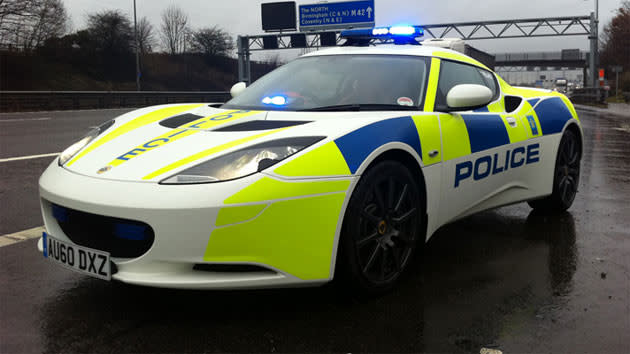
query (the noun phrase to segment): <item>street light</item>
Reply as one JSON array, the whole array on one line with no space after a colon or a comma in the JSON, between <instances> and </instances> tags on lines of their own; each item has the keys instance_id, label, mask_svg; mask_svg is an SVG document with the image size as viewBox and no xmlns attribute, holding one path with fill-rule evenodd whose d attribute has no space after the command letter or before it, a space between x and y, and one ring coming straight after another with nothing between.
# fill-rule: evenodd
<instances>
[{"instance_id":1,"label":"street light","mask_svg":"<svg viewBox=\"0 0 630 354\"><path fill-rule=\"evenodd\" d=\"M140 49L139 46L138 31L137 27L136 6L136 0L133 0L134 12L134 32L136 52L136 83L137 91L141 91L140 82L140 68L139 53Z\"/></svg>"}]
</instances>

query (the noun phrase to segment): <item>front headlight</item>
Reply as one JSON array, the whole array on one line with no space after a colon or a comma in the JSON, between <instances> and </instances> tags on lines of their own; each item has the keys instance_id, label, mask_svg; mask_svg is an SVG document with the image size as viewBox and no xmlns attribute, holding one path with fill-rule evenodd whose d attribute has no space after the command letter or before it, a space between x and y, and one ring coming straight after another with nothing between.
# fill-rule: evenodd
<instances>
[{"instance_id":1,"label":"front headlight","mask_svg":"<svg viewBox=\"0 0 630 354\"><path fill-rule=\"evenodd\" d=\"M58 162L60 166L62 166L78 153L81 149L87 145L98 136L114 124L114 120L111 120L105 123L104 123L99 126L94 128L87 133L83 138L66 149L60 154Z\"/></svg>"},{"instance_id":2,"label":"front headlight","mask_svg":"<svg viewBox=\"0 0 630 354\"><path fill-rule=\"evenodd\" d=\"M160 182L162 184L183 184L206 183L225 181L244 177L263 170L304 149L320 141L326 137L301 137L280 139L259 144L248 147L205 162L185 170Z\"/></svg>"}]
</instances>

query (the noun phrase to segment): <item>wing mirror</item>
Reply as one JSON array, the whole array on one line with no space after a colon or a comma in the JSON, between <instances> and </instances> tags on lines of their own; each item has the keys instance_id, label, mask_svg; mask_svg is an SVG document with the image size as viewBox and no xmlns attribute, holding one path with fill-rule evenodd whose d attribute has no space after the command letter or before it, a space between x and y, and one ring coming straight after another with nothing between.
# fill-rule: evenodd
<instances>
[{"instance_id":1,"label":"wing mirror","mask_svg":"<svg viewBox=\"0 0 630 354\"><path fill-rule=\"evenodd\" d=\"M461 84L453 87L448 93L446 99L448 107L448 111L464 111L471 110L483 107L489 104L493 98L493 94L491 90L485 86L473 84Z\"/></svg>"},{"instance_id":2,"label":"wing mirror","mask_svg":"<svg viewBox=\"0 0 630 354\"><path fill-rule=\"evenodd\" d=\"M245 82L239 82L235 84L231 87L230 93L232 97L232 98L236 97L242 93L246 88L246 86L247 86Z\"/></svg>"}]
</instances>

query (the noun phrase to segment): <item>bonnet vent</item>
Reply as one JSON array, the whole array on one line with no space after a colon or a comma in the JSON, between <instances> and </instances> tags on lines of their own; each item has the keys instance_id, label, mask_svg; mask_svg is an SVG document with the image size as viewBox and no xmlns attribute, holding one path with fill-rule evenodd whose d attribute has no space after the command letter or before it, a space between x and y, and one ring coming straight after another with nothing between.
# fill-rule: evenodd
<instances>
[{"instance_id":1,"label":"bonnet vent","mask_svg":"<svg viewBox=\"0 0 630 354\"><path fill-rule=\"evenodd\" d=\"M203 116L188 113L185 114L174 116L163 120L158 123L164 127L171 128L177 128L185 124L189 123L198 119L203 118Z\"/></svg>"},{"instance_id":2,"label":"bonnet vent","mask_svg":"<svg viewBox=\"0 0 630 354\"><path fill-rule=\"evenodd\" d=\"M212 131L219 132L228 132L249 131L268 130L300 125L312 122L310 121L291 121L269 120L256 120L232 125L224 127L219 128Z\"/></svg>"}]
</instances>

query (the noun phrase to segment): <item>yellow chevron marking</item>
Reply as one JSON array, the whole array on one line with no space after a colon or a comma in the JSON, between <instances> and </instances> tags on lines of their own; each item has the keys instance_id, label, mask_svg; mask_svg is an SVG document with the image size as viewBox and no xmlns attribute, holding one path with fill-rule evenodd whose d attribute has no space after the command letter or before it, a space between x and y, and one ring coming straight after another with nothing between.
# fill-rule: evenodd
<instances>
[{"instance_id":1,"label":"yellow chevron marking","mask_svg":"<svg viewBox=\"0 0 630 354\"><path fill-rule=\"evenodd\" d=\"M255 114L260 113L259 111L226 111L196 120L187 124L180 126L176 130L170 131L147 142L138 146L113 160L108 165L113 166L117 166L133 158L172 142L197 133L203 130L215 127L219 125Z\"/></svg>"}]
</instances>

